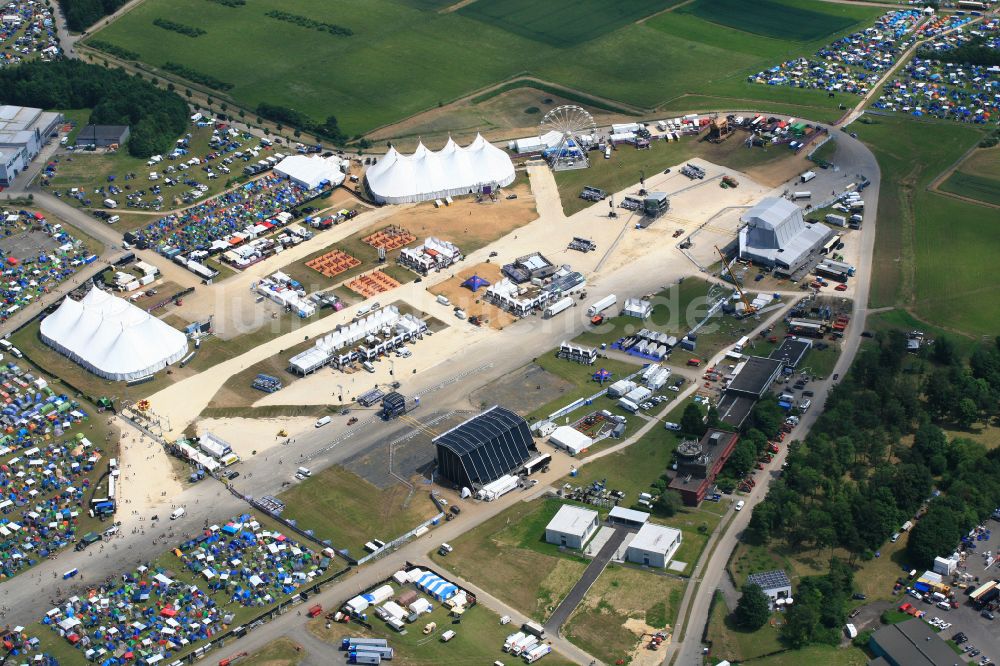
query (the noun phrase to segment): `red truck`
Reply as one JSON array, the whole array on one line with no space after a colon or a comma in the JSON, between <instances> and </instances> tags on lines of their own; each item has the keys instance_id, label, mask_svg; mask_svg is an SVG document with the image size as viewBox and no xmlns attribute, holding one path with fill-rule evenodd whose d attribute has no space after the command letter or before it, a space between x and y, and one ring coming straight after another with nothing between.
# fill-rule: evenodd
<instances>
[{"instance_id":1,"label":"red truck","mask_svg":"<svg viewBox=\"0 0 1000 666\"><path fill-rule=\"evenodd\" d=\"M313 618L319 616L322 612L322 607L320 604L316 604L309 609L307 613L308 617Z\"/></svg>"},{"instance_id":2,"label":"red truck","mask_svg":"<svg viewBox=\"0 0 1000 666\"><path fill-rule=\"evenodd\" d=\"M687 365L690 366L694 367L698 367L702 364L702 360L697 358L692 358L687 361Z\"/></svg>"}]
</instances>

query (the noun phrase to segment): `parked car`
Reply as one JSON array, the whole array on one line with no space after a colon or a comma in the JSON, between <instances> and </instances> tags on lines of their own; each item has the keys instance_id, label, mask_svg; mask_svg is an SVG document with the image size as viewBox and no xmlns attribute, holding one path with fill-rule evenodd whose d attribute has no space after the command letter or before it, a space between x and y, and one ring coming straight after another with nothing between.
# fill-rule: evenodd
<instances>
[{"instance_id":1,"label":"parked car","mask_svg":"<svg viewBox=\"0 0 1000 666\"><path fill-rule=\"evenodd\" d=\"M736 503L735 508L736 511L741 511L744 506L745 506L745 502L744 500L740 500Z\"/></svg>"},{"instance_id":2,"label":"parked car","mask_svg":"<svg viewBox=\"0 0 1000 666\"><path fill-rule=\"evenodd\" d=\"M665 429L672 431L680 431L681 427L679 424L671 422L665 422Z\"/></svg>"},{"instance_id":3,"label":"parked car","mask_svg":"<svg viewBox=\"0 0 1000 666\"><path fill-rule=\"evenodd\" d=\"M854 593L852 596L853 599L858 600L864 600L867 598L865 594L861 593Z\"/></svg>"},{"instance_id":4,"label":"parked car","mask_svg":"<svg viewBox=\"0 0 1000 666\"><path fill-rule=\"evenodd\" d=\"M991 621L995 619L995 615L990 611L985 609L981 612L981 616Z\"/></svg>"}]
</instances>

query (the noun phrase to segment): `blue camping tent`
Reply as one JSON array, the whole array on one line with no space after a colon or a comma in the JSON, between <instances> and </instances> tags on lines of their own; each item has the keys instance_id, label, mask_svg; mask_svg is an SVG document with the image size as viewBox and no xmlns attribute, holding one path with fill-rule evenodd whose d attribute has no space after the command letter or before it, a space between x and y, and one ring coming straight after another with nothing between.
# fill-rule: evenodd
<instances>
[{"instance_id":1,"label":"blue camping tent","mask_svg":"<svg viewBox=\"0 0 1000 666\"><path fill-rule=\"evenodd\" d=\"M477 275L474 275L463 282L461 286L469 289L475 293L479 288L490 285L490 282Z\"/></svg>"}]
</instances>

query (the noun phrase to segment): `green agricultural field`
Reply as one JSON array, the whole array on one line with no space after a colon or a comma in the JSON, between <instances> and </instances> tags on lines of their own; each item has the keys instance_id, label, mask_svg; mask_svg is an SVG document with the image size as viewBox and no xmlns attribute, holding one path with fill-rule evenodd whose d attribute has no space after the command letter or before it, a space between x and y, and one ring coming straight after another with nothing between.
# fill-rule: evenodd
<instances>
[{"instance_id":1,"label":"green agricultural field","mask_svg":"<svg viewBox=\"0 0 1000 666\"><path fill-rule=\"evenodd\" d=\"M754 106L754 100L785 104L798 115L826 120L846 98L829 98L815 91L776 90L747 84L744 77L790 55L805 55L835 35L837 26L863 27L882 11L878 8L843 5L824 6L823 11L834 22L829 35L809 43L777 39L726 28L691 15L663 11L677 0L644 0L528 3L524 0L477 1L455 12L441 11L448 3L435 0L347 0L319 5L305 0L259 0L235 8L200 0L148 0L98 32L94 38L137 53L144 64L161 69L168 61L218 79L232 88L214 95L254 110L261 101L292 108L319 122L334 114L342 130L354 137L525 74L617 103L647 109L670 103L681 109L688 94L712 100L712 107ZM352 36L339 36L268 17L267 12L276 10L351 29ZM180 16L204 33L195 39L153 26L154 19ZM501 8L522 18L503 27L494 23ZM573 3L573 22L558 7ZM810 4L789 1L790 10Z\"/></svg>"},{"instance_id":2,"label":"green agricultural field","mask_svg":"<svg viewBox=\"0 0 1000 666\"><path fill-rule=\"evenodd\" d=\"M991 288L983 280L1000 246L1000 239L995 232L995 210L926 190L928 185L981 139L980 129L951 123L923 122L910 119L866 115L867 122L856 122L850 127L873 151L879 162L882 177L872 278L871 305L875 307L894 305L912 308L921 319L947 329L976 335L996 333L1000 328L1000 309L983 307L983 297Z\"/></svg>"},{"instance_id":3,"label":"green agricultural field","mask_svg":"<svg viewBox=\"0 0 1000 666\"><path fill-rule=\"evenodd\" d=\"M838 17L824 11L819 11L819 5L814 5L817 9L807 9L803 7L772 0L755 0L751 8L742 0L696 0L678 10L682 13L692 14L707 21L754 34L777 39L805 41L815 40L845 29L853 24L852 20L843 16Z\"/></svg>"},{"instance_id":4,"label":"green agricultural field","mask_svg":"<svg viewBox=\"0 0 1000 666\"><path fill-rule=\"evenodd\" d=\"M971 174L960 171L956 171L938 187L942 190L971 199L1000 206L1000 178Z\"/></svg>"},{"instance_id":5,"label":"green agricultural field","mask_svg":"<svg viewBox=\"0 0 1000 666\"><path fill-rule=\"evenodd\" d=\"M682 0L619 0L613 3L602 0L548 0L544 3L533 0L478 0L459 9L459 13L496 26L524 37L558 47L573 46L590 40L675 5Z\"/></svg>"}]
</instances>

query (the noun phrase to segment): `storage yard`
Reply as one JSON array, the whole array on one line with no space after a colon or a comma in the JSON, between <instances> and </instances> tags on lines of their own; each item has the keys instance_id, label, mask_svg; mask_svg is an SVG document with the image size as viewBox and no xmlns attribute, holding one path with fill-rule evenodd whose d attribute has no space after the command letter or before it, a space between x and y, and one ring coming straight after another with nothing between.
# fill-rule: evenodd
<instances>
[{"instance_id":1,"label":"storage yard","mask_svg":"<svg viewBox=\"0 0 1000 666\"><path fill-rule=\"evenodd\" d=\"M3 9L3 19L0 23L0 42L4 47L4 51L0 58L0 67L14 66L35 59L50 60L60 56L62 52L57 39L55 24L50 7L26 0L19 0L8 3Z\"/></svg>"}]
</instances>

